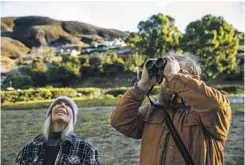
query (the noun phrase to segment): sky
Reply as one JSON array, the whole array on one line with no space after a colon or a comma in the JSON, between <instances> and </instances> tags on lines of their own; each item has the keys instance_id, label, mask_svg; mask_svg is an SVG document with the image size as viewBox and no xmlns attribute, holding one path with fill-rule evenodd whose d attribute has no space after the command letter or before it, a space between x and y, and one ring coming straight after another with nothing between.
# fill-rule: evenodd
<instances>
[{"instance_id":1,"label":"sky","mask_svg":"<svg viewBox=\"0 0 245 165\"><path fill-rule=\"evenodd\" d=\"M162 13L171 16L175 19L175 23L181 32L184 32L186 27L190 22L195 21L207 14L211 14L215 16L221 16L230 24L240 31L245 32L244 21L244 1L201 1L197 0L193 1L173 0L157 0L135 1L100 1L102 0L94 1L88 1L17 1L1 1L1 17L12 16L28 16L32 15L39 16L46 16L55 19L67 21L76 21L83 22L106 28L111 28L125 31L138 32L137 26L140 21L144 21L154 14Z\"/></svg>"}]
</instances>

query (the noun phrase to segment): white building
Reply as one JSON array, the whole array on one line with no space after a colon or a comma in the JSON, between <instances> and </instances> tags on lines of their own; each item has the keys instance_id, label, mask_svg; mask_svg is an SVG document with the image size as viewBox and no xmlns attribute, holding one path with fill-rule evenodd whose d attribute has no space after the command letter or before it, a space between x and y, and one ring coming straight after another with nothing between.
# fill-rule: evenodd
<instances>
[{"instance_id":1,"label":"white building","mask_svg":"<svg viewBox=\"0 0 245 165\"><path fill-rule=\"evenodd\" d=\"M57 47L55 51L55 54L58 55L63 55L76 56L80 54L80 52L78 48L71 45L64 45L66 46Z\"/></svg>"},{"instance_id":2,"label":"white building","mask_svg":"<svg viewBox=\"0 0 245 165\"><path fill-rule=\"evenodd\" d=\"M122 47L126 46L126 43L120 39L115 39L111 41L105 41L101 43L95 43L95 47L97 48L98 47L110 47L108 48L113 47Z\"/></svg>"}]
</instances>

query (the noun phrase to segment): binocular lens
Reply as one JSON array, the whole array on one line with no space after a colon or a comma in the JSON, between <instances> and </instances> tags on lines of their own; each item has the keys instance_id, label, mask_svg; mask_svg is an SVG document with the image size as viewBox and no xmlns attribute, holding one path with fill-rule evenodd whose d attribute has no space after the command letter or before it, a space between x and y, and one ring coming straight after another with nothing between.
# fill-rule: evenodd
<instances>
[{"instance_id":1,"label":"binocular lens","mask_svg":"<svg viewBox=\"0 0 245 165\"><path fill-rule=\"evenodd\" d=\"M154 66L154 61L152 60L148 60L146 63L146 68L148 69L152 69Z\"/></svg>"},{"instance_id":2,"label":"binocular lens","mask_svg":"<svg viewBox=\"0 0 245 165\"><path fill-rule=\"evenodd\" d=\"M159 58L158 60L157 58L156 65L159 67L164 67L166 63L166 60L163 58Z\"/></svg>"}]
</instances>

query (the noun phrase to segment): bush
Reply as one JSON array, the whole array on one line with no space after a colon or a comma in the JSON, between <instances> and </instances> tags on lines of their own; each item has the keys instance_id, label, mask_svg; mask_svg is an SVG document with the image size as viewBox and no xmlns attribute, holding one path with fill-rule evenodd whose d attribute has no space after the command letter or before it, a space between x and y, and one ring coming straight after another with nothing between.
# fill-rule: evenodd
<instances>
[{"instance_id":1,"label":"bush","mask_svg":"<svg viewBox=\"0 0 245 165\"><path fill-rule=\"evenodd\" d=\"M23 58L21 58L17 60L16 63L18 65L25 65L25 62Z\"/></svg>"},{"instance_id":2,"label":"bush","mask_svg":"<svg viewBox=\"0 0 245 165\"><path fill-rule=\"evenodd\" d=\"M77 88L76 91L77 93L81 93L83 96L94 96L92 97L100 96L101 92L102 91L98 88Z\"/></svg>"},{"instance_id":3,"label":"bush","mask_svg":"<svg viewBox=\"0 0 245 165\"><path fill-rule=\"evenodd\" d=\"M121 88L117 88L105 89L104 94L107 95L111 95L115 97L119 97L117 96L122 95L129 89L125 87L119 87Z\"/></svg>"},{"instance_id":4,"label":"bush","mask_svg":"<svg viewBox=\"0 0 245 165\"><path fill-rule=\"evenodd\" d=\"M99 98L103 96L106 96L103 98L113 99L118 98L124 94L128 89L128 87L122 87L118 88L110 88L106 89L94 88L79 88L75 89L71 88L48 88L30 89L26 90L10 91L1 91L1 103L12 103L24 101L48 100L57 98L59 96L77 97L79 92L80 94L79 99L83 98L84 99L88 99ZM217 85L213 87L225 94L243 94L244 88L242 85ZM150 95L153 96L158 94L160 89L160 86L155 86Z\"/></svg>"},{"instance_id":5,"label":"bush","mask_svg":"<svg viewBox=\"0 0 245 165\"><path fill-rule=\"evenodd\" d=\"M5 92L1 91L1 103L10 102L16 102L18 100L18 96L16 91L11 91Z\"/></svg>"},{"instance_id":6,"label":"bush","mask_svg":"<svg viewBox=\"0 0 245 165\"><path fill-rule=\"evenodd\" d=\"M8 76L4 82L3 83L3 87L4 89L10 86L10 80L12 83L12 87L20 89L26 89L32 87L33 87L34 83L32 80L32 79L29 75L25 75L15 74L17 75L12 75Z\"/></svg>"},{"instance_id":7,"label":"bush","mask_svg":"<svg viewBox=\"0 0 245 165\"><path fill-rule=\"evenodd\" d=\"M50 67L47 74L47 78L50 83L52 83L53 86L57 86L53 83L59 83L63 85L61 86L68 86L73 84L80 78L80 63L78 62L73 59L68 59L68 58L64 60L61 65L56 64ZM67 60L72 60L70 61L65 61Z\"/></svg>"},{"instance_id":8,"label":"bush","mask_svg":"<svg viewBox=\"0 0 245 165\"><path fill-rule=\"evenodd\" d=\"M114 99L115 97L113 95L107 94L106 93L105 98L110 99Z\"/></svg>"},{"instance_id":9,"label":"bush","mask_svg":"<svg viewBox=\"0 0 245 165\"><path fill-rule=\"evenodd\" d=\"M27 101L27 102L11 103L9 103L2 105L2 109L5 110L9 110L7 109L14 110L21 110L26 109L24 110L35 109L48 108L50 105L52 101ZM112 98L104 97L105 98L87 99L81 99L83 100L74 99L74 100L77 104L79 108L89 107L100 106L115 106L117 102L117 100L116 98Z\"/></svg>"},{"instance_id":10,"label":"bush","mask_svg":"<svg viewBox=\"0 0 245 165\"><path fill-rule=\"evenodd\" d=\"M89 64L89 58L85 56L86 57L82 56L79 56L78 58L80 62L81 65L83 65L86 64L84 65Z\"/></svg>"},{"instance_id":11,"label":"bush","mask_svg":"<svg viewBox=\"0 0 245 165\"><path fill-rule=\"evenodd\" d=\"M16 91L1 91L1 103L12 102L30 101L41 100L45 100L54 99L60 96L76 97L76 90L71 88L56 88L50 89L40 88L38 89L32 89Z\"/></svg>"},{"instance_id":12,"label":"bush","mask_svg":"<svg viewBox=\"0 0 245 165\"><path fill-rule=\"evenodd\" d=\"M32 78L32 79L34 82L36 86L43 86L47 84L47 74L46 74L48 70L48 68L43 59L36 58L35 60L34 58L31 68L29 68L29 71L27 71Z\"/></svg>"},{"instance_id":13,"label":"bush","mask_svg":"<svg viewBox=\"0 0 245 165\"><path fill-rule=\"evenodd\" d=\"M244 92L244 86L240 85L214 85L213 87L221 92L225 94L243 94Z\"/></svg>"},{"instance_id":14,"label":"bush","mask_svg":"<svg viewBox=\"0 0 245 165\"><path fill-rule=\"evenodd\" d=\"M62 96L75 97L76 95L76 90L71 88L56 88L51 90L52 94L52 99L56 98L57 97Z\"/></svg>"},{"instance_id":15,"label":"bush","mask_svg":"<svg viewBox=\"0 0 245 165\"><path fill-rule=\"evenodd\" d=\"M85 65L81 67L80 72L82 76L97 76L95 75L101 76L101 71L99 66L97 65L90 65L92 66L88 65Z\"/></svg>"},{"instance_id":16,"label":"bush","mask_svg":"<svg viewBox=\"0 0 245 165\"><path fill-rule=\"evenodd\" d=\"M103 70L105 74L106 72L106 75L110 76L111 75L115 75L119 73L124 71L124 65L118 64L103 64Z\"/></svg>"}]
</instances>

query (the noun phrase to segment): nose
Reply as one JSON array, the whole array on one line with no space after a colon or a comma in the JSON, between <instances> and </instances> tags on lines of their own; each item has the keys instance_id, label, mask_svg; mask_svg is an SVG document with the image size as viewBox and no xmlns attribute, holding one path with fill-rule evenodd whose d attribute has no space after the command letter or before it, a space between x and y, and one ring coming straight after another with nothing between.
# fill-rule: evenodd
<instances>
[{"instance_id":1,"label":"nose","mask_svg":"<svg viewBox=\"0 0 245 165\"><path fill-rule=\"evenodd\" d=\"M65 102L61 102L61 106L66 107Z\"/></svg>"}]
</instances>

